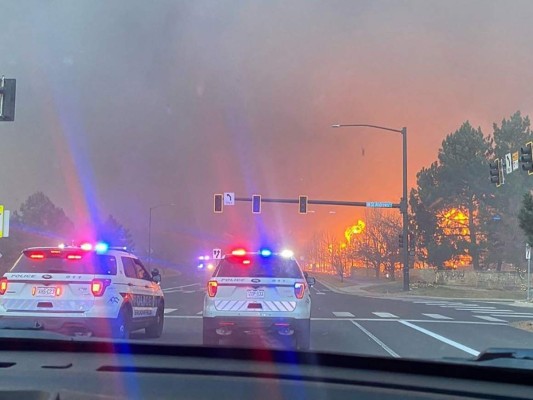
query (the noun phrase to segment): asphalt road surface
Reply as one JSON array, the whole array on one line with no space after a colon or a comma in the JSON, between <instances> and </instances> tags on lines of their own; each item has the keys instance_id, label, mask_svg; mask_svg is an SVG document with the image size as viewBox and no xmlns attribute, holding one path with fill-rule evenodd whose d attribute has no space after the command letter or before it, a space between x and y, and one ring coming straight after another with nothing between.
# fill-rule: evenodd
<instances>
[{"instance_id":1,"label":"asphalt road surface","mask_svg":"<svg viewBox=\"0 0 533 400\"><path fill-rule=\"evenodd\" d=\"M533 347L533 333L512 327L511 323L523 320L533 320L533 308L516 307L505 301L483 301L422 298L401 298L387 299L335 293L318 282L312 289L311 351L350 353L399 357L439 359L443 357L454 357L469 358L490 347ZM202 311L206 279L199 277L169 278L162 282L166 303L164 332L159 341L183 344L198 345L202 343ZM288 345L291 338L283 337L255 336L234 342L230 339L222 341L222 345L255 346L278 348ZM143 340L143 333L135 333L133 339Z\"/></svg>"}]
</instances>

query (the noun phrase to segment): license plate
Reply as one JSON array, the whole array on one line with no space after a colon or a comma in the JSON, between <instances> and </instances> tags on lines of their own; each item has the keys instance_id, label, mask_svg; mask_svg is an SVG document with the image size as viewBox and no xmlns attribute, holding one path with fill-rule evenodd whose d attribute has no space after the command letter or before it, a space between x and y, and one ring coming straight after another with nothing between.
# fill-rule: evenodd
<instances>
[{"instance_id":1,"label":"license plate","mask_svg":"<svg viewBox=\"0 0 533 400\"><path fill-rule=\"evenodd\" d=\"M247 290L247 298L257 299L258 298L264 298L264 290Z\"/></svg>"},{"instance_id":2,"label":"license plate","mask_svg":"<svg viewBox=\"0 0 533 400\"><path fill-rule=\"evenodd\" d=\"M56 287L37 287L35 292L35 296L42 297L54 297L56 293Z\"/></svg>"}]
</instances>

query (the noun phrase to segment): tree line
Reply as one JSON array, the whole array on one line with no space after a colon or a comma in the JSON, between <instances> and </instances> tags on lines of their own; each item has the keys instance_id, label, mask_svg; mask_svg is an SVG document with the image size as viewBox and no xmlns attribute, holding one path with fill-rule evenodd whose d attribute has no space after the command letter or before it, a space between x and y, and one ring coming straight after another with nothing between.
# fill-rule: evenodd
<instances>
[{"instance_id":1,"label":"tree line","mask_svg":"<svg viewBox=\"0 0 533 400\"><path fill-rule=\"evenodd\" d=\"M76 230L76 226L66 214L63 209L57 206L42 192L36 192L28 197L11 215L9 237L0 239L0 272L4 272L9 269L20 255L22 250L29 247L42 246L56 246L60 243L70 244L89 239ZM106 219L97 224L95 228L95 239L104 241L113 245L134 249L134 244L130 231L117 221L115 217L109 215Z\"/></svg>"}]
</instances>

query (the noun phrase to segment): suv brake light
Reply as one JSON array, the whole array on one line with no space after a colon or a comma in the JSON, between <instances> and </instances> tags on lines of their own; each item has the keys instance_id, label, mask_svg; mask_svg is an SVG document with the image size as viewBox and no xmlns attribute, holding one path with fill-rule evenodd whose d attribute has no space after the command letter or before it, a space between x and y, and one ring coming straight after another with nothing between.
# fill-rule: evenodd
<instances>
[{"instance_id":1,"label":"suv brake light","mask_svg":"<svg viewBox=\"0 0 533 400\"><path fill-rule=\"evenodd\" d=\"M216 295L218 287L218 283L215 281L209 281L207 286L208 292L209 297L213 297Z\"/></svg>"},{"instance_id":2,"label":"suv brake light","mask_svg":"<svg viewBox=\"0 0 533 400\"><path fill-rule=\"evenodd\" d=\"M28 256L32 259L44 259L45 257L44 253L32 253Z\"/></svg>"},{"instance_id":3,"label":"suv brake light","mask_svg":"<svg viewBox=\"0 0 533 400\"><path fill-rule=\"evenodd\" d=\"M305 290L305 284L300 282L298 282L294 284L294 290L296 298L301 299L303 298Z\"/></svg>"},{"instance_id":4,"label":"suv brake light","mask_svg":"<svg viewBox=\"0 0 533 400\"><path fill-rule=\"evenodd\" d=\"M4 295L7 290L8 283L8 279L6 278L1 278L0 281L0 295Z\"/></svg>"},{"instance_id":5,"label":"suv brake light","mask_svg":"<svg viewBox=\"0 0 533 400\"><path fill-rule=\"evenodd\" d=\"M100 297L104 294L106 287L110 285L110 280L107 280L93 279L91 283L91 290L92 294L96 297Z\"/></svg>"}]
</instances>

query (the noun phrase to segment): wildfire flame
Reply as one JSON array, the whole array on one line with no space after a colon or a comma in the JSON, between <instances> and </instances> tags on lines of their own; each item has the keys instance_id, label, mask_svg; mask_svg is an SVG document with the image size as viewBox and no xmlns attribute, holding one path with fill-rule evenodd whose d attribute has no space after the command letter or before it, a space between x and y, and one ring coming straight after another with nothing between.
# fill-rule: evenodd
<instances>
[{"instance_id":1,"label":"wildfire flame","mask_svg":"<svg viewBox=\"0 0 533 400\"><path fill-rule=\"evenodd\" d=\"M356 224L348 227L345 231L345 237L348 243L351 241L351 237L354 235L361 234L364 230L366 226L365 222L361 220L358 220Z\"/></svg>"}]
</instances>

